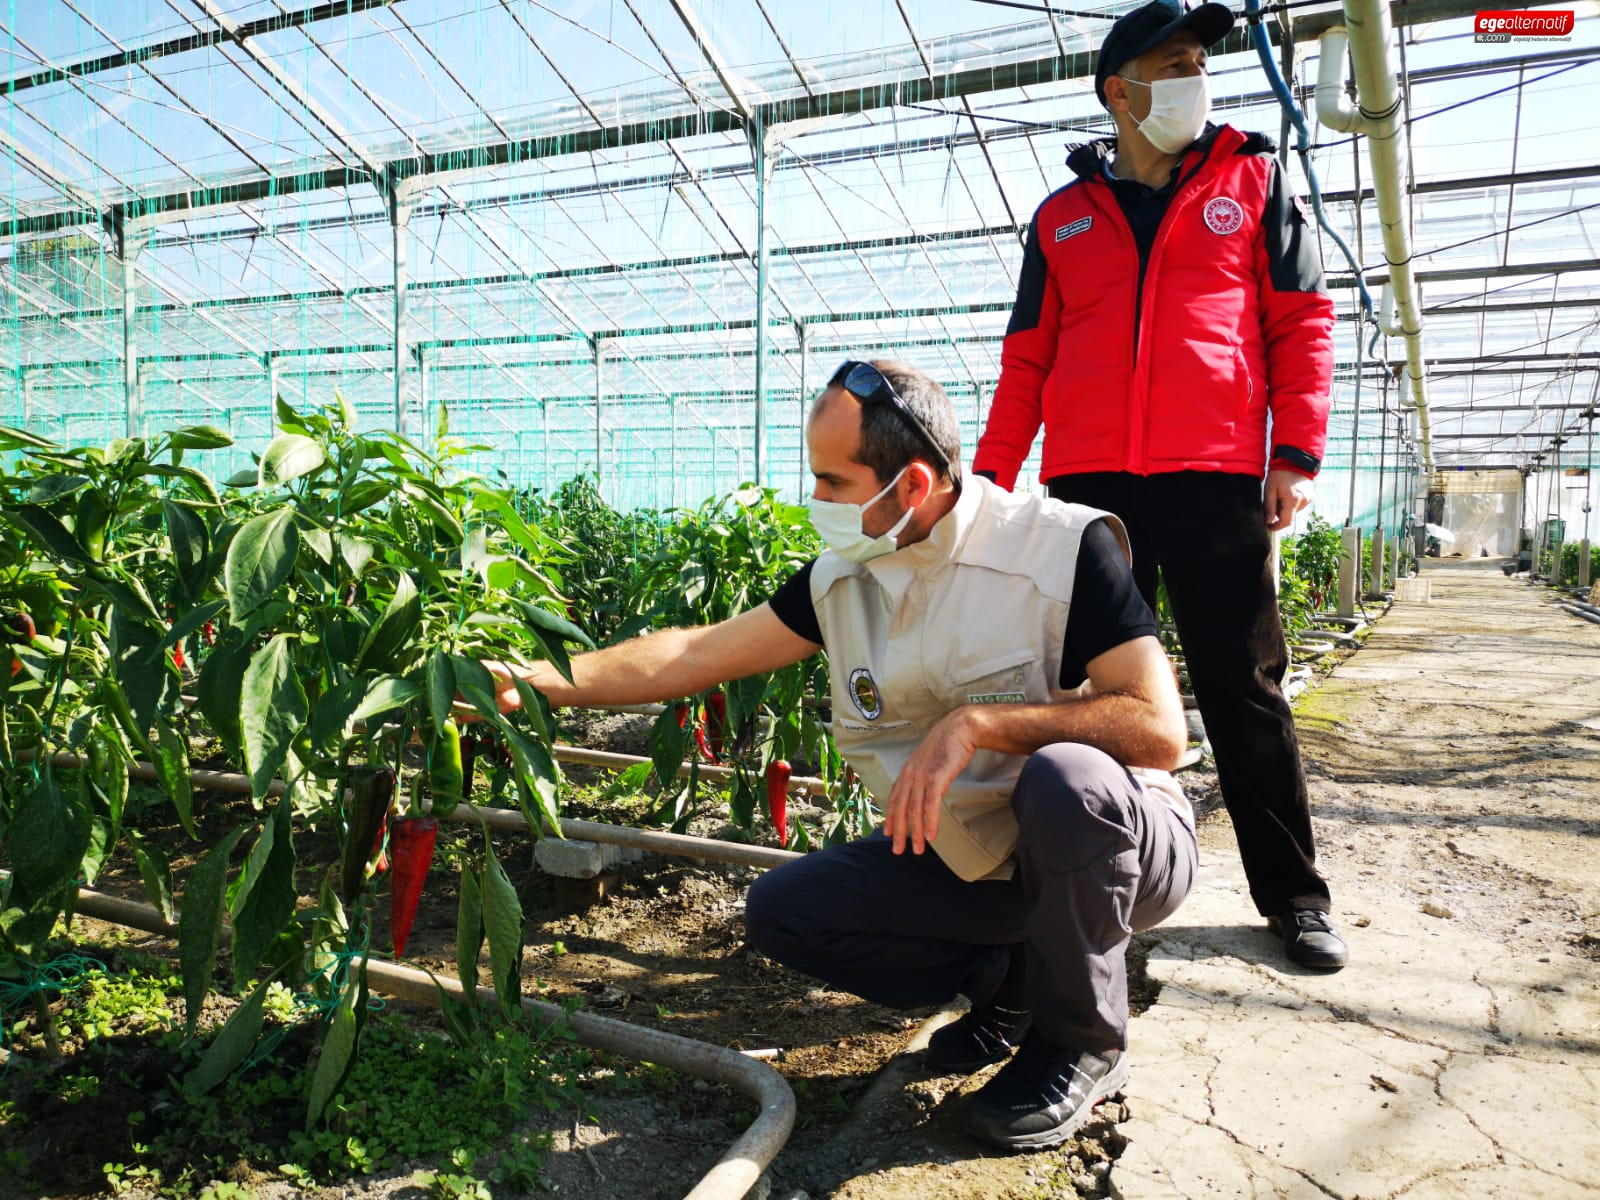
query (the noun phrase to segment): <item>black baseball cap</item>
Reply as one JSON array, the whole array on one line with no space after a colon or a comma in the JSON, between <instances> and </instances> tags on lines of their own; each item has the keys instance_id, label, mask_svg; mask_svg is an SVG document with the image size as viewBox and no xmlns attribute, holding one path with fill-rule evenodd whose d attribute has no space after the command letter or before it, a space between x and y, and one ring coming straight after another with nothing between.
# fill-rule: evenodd
<instances>
[{"instance_id":1,"label":"black baseball cap","mask_svg":"<svg viewBox=\"0 0 1600 1200\"><path fill-rule=\"evenodd\" d=\"M1192 31L1208 49L1223 39L1234 26L1234 14L1225 4L1209 2L1190 9L1178 0L1152 0L1117 19L1101 44L1095 78L1095 90L1100 103L1105 104L1105 81L1126 63L1157 47L1182 29Z\"/></svg>"}]
</instances>

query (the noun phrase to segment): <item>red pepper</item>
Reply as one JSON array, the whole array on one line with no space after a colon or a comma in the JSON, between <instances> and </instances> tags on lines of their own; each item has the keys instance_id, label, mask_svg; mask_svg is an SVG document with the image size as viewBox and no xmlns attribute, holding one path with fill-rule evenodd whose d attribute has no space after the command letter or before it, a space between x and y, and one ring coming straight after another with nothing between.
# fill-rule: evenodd
<instances>
[{"instance_id":1,"label":"red pepper","mask_svg":"<svg viewBox=\"0 0 1600 1200\"><path fill-rule=\"evenodd\" d=\"M215 643L214 622L208 621L203 624L202 633L203 639L207 647L212 647Z\"/></svg>"},{"instance_id":2,"label":"red pepper","mask_svg":"<svg viewBox=\"0 0 1600 1200\"><path fill-rule=\"evenodd\" d=\"M768 812L781 844L786 845L788 840L787 808L788 784L793 770L788 760L776 759L767 764L766 776Z\"/></svg>"},{"instance_id":3,"label":"red pepper","mask_svg":"<svg viewBox=\"0 0 1600 1200\"><path fill-rule=\"evenodd\" d=\"M674 711L678 727L683 730L686 726L690 710L690 706L687 701L681 700L674 705Z\"/></svg>"},{"instance_id":4,"label":"red pepper","mask_svg":"<svg viewBox=\"0 0 1600 1200\"><path fill-rule=\"evenodd\" d=\"M403 956L433 856L439 819L430 816L423 818L405 818L394 823L390 837L390 844L393 854L391 881L391 933L396 958Z\"/></svg>"},{"instance_id":5,"label":"red pepper","mask_svg":"<svg viewBox=\"0 0 1600 1200\"><path fill-rule=\"evenodd\" d=\"M36 628L33 618L25 612L18 612L5 618L3 624L8 633L4 640L14 644L31 642L36 637Z\"/></svg>"},{"instance_id":6,"label":"red pepper","mask_svg":"<svg viewBox=\"0 0 1600 1200\"><path fill-rule=\"evenodd\" d=\"M22 660L13 653L11 663L10 676L14 678L19 674L22 668Z\"/></svg>"},{"instance_id":7,"label":"red pepper","mask_svg":"<svg viewBox=\"0 0 1600 1200\"><path fill-rule=\"evenodd\" d=\"M718 760L707 743L706 731L704 725L696 725L694 732L695 742L701 754L705 757L707 761L716 764Z\"/></svg>"},{"instance_id":8,"label":"red pepper","mask_svg":"<svg viewBox=\"0 0 1600 1200\"><path fill-rule=\"evenodd\" d=\"M173 646L173 657L174 665L180 670L184 669L185 662L181 640ZM169 629L173 627L174 623L173 617L169 616L167 622ZM173 609L170 604L168 607L169 612Z\"/></svg>"},{"instance_id":9,"label":"red pepper","mask_svg":"<svg viewBox=\"0 0 1600 1200\"><path fill-rule=\"evenodd\" d=\"M706 710L706 726L709 743L715 757L719 762L724 752L726 728L726 715L727 703L725 694L720 690L713 690L708 694Z\"/></svg>"}]
</instances>

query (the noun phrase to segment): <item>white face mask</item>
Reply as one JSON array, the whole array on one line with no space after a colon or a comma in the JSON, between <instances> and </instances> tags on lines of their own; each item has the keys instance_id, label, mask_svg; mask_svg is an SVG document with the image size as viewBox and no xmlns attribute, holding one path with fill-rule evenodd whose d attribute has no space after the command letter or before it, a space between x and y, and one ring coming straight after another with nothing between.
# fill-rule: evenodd
<instances>
[{"instance_id":1,"label":"white face mask","mask_svg":"<svg viewBox=\"0 0 1600 1200\"><path fill-rule=\"evenodd\" d=\"M853 562L864 563L897 550L896 539L909 522L914 510L910 508L891 529L876 537L865 534L863 526L865 513L892 490L908 468L903 468L887 486L866 502L860 505L822 500L813 497L807 502L812 523L825 544L839 556Z\"/></svg>"},{"instance_id":2,"label":"white face mask","mask_svg":"<svg viewBox=\"0 0 1600 1200\"><path fill-rule=\"evenodd\" d=\"M1208 77L1204 72L1196 75L1157 80L1153 85L1122 77L1129 83L1150 88L1152 96L1150 114L1135 126L1155 148L1167 154L1178 154L1198 138L1203 131L1211 110Z\"/></svg>"}]
</instances>

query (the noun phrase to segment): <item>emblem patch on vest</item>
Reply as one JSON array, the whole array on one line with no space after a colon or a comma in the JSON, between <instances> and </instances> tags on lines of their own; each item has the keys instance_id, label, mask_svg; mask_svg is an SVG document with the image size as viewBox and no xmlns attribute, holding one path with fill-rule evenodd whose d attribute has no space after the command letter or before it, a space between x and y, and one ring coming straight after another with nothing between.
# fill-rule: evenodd
<instances>
[{"instance_id":1,"label":"emblem patch on vest","mask_svg":"<svg viewBox=\"0 0 1600 1200\"><path fill-rule=\"evenodd\" d=\"M1203 209L1203 218L1208 228L1213 232L1220 235L1227 235L1237 232L1244 224L1244 214L1240 205L1233 199L1226 197L1216 197L1209 201Z\"/></svg>"},{"instance_id":2,"label":"emblem patch on vest","mask_svg":"<svg viewBox=\"0 0 1600 1200\"><path fill-rule=\"evenodd\" d=\"M850 695L855 705L865 719L872 721L877 719L882 713L881 698L868 668L857 668L850 674L849 685Z\"/></svg>"},{"instance_id":3,"label":"emblem patch on vest","mask_svg":"<svg viewBox=\"0 0 1600 1200\"><path fill-rule=\"evenodd\" d=\"M1093 216L1087 216L1073 221L1066 225L1060 227L1055 231L1054 242L1059 243L1078 234L1088 231L1092 226Z\"/></svg>"}]
</instances>

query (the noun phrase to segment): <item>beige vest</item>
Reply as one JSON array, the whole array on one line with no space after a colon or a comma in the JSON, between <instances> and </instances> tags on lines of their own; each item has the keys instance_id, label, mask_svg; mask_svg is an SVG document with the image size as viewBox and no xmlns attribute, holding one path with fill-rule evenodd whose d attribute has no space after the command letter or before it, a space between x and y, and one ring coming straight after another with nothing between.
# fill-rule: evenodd
<instances>
[{"instance_id":1,"label":"beige vest","mask_svg":"<svg viewBox=\"0 0 1600 1200\"><path fill-rule=\"evenodd\" d=\"M811 593L828 656L836 746L882 806L899 772L934 724L949 711L964 704L1070 702L1090 690L1063 691L1058 684L1081 536L1089 524L1107 514L1085 507L1003 490L981 477L967 477L957 503L924 541L864 564L854 564L830 552L818 557L811 574ZM1018 830L1009 801L1025 758L981 749L945 795L934 851L962 879L1010 878ZM1166 772L1135 769L1140 782L1193 822L1182 792ZM1126 551L1127 536L1119 520L1108 518Z\"/></svg>"}]
</instances>

